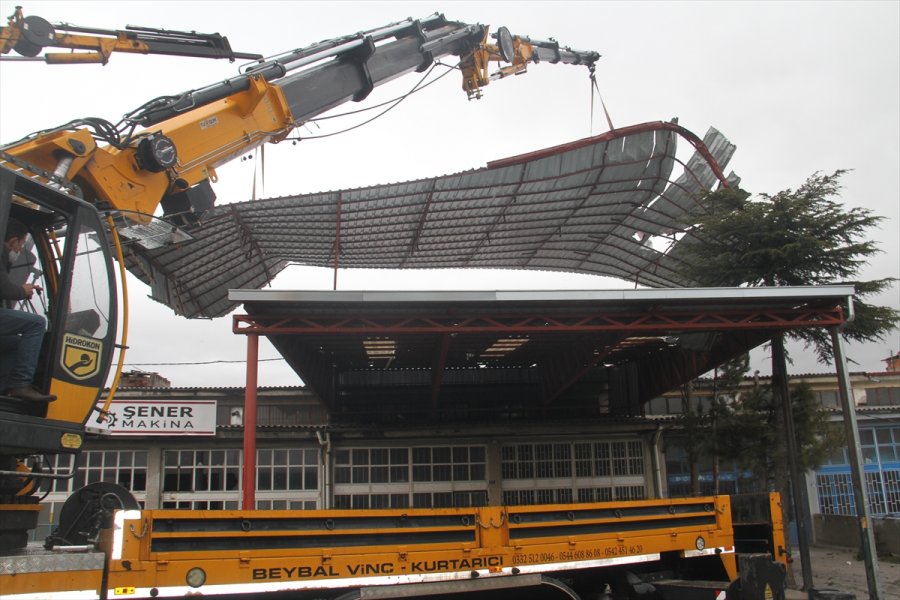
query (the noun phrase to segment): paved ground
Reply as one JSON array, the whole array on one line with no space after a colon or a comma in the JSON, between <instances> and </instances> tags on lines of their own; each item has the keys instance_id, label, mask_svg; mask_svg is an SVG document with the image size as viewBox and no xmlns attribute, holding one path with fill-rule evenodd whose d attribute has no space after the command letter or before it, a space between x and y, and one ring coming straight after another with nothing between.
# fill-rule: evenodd
<instances>
[{"instance_id":1,"label":"paved ground","mask_svg":"<svg viewBox=\"0 0 900 600\"><path fill-rule=\"evenodd\" d=\"M818 589L830 588L849 593L855 594L857 600L869 600L865 565L854 550L839 547L823 546L813 546L810 553L813 570L813 584ZM882 593L881 600L900 600L900 558L896 557L880 559L878 563ZM798 550L795 546L793 550L796 561L794 565L794 573L799 585L802 578L802 573ZM788 590L787 600L805 600L809 594L796 590Z\"/></svg>"}]
</instances>

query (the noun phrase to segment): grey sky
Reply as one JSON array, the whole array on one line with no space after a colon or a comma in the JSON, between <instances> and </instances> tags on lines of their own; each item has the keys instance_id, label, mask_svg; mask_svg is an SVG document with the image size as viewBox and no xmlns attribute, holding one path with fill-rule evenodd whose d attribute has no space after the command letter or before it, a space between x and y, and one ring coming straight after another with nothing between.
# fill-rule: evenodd
<instances>
[{"instance_id":1,"label":"grey sky","mask_svg":"<svg viewBox=\"0 0 900 600\"><path fill-rule=\"evenodd\" d=\"M900 2L617 3L613 2L252 2L37 2L0 0L0 16L6 18L19 3L26 13L83 26L120 29L129 24L170 29L223 33L236 50L271 54L406 18L442 12L450 19L510 27L510 31L602 53L597 72L601 92L615 127L678 117L680 124L701 135L714 125L739 147L730 165L750 191L771 193L798 186L813 172L849 168L842 200L849 206L864 206L887 218L877 235L883 251L862 274L867 279L900 276ZM257 176L258 198L414 179L480 167L489 161L602 133L608 128L596 98L592 131L588 72L582 67L542 64L529 68L529 74L491 84L480 101L468 103L454 72L370 125L330 138L267 147L265 158L265 189ZM101 117L112 121L153 97L202 86L235 74L238 67L225 61L117 55L106 66L0 62L0 143L79 117ZM196 322L173 316L167 308L146 299L146 287L131 280L132 323L127 364L200 362L244 359L245 339L231 334L231 318ZM558 289L628 287L627 283L593 277L551 273L372 273L347 271L339 274L339 289ZM145 365L138 368L160 372L179 386L243 385L244 369L240 362L203 366ZM249 159L221 168L215 187L220 202L250 200L257 161ZM850 346L851 370L879 371L890 351L900 350L900 333L894 332L886 345ZM331 289L331 271L294 268L276 280L276 288ZM260 385L295 385L297 377L278 360L262 364ZM413 74L376 90L371 102L394 97L410 89L419 78ZM811 357L794 348L795 372L823 372ZM900 288L896 287L875 302L900 308ZM307 134L326 133L343 127L327 121ZM262 358L276 357L274 350L264 343Z\"/></svg>"}]
</instances>

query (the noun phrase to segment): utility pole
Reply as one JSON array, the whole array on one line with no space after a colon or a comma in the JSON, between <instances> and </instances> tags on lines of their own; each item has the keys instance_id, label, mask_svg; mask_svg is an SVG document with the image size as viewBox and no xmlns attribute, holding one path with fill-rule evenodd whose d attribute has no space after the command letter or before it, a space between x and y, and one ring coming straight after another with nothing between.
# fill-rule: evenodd
<instances>
[{"instance_id":1,"label":"utility pole","mask_svg":"<svg viewBox=\"0 0 900 600\"><path fill-rule=\"evenodd\" d=\"M864 474L862 455L854 401L851 396L851 389L839 327L832 327L831 333L835 363L838 378L839 392L850 461L857 522L866 569L867 583L870 600L880 600L884 597L882 592L873 530L870 525L868 495ZM852 316L852 298L849 298L850 308Z\"/></svg>"},{"instance_id":2,"label":"utility pole","mask_svg":"<svg viewBox=\"0 0 900 600\"><path fill-rule=\"evenodd\" d=\"M814 587L809 544L809 530L811 522L809 515L809 504L804 475L800 468L793 413L787 378L787 369L783 333L778 333L772 339L773 377L777 368L776 391L781 398L791 484L792 507L794 512L797 529L804 589L808 591Z\"/></svg>"}]
</instances>

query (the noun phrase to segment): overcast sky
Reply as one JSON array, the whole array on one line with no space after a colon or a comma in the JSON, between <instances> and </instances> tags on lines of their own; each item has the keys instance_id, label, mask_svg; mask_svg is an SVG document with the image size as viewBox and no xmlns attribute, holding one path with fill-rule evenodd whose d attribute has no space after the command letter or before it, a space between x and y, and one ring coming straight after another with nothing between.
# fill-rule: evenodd
<instances>
[{"instance_id":1,"label":"overcast sky","mask_svg":"<svg viewBox=\"0 0 900 600\"><path fill-rule=\"evenodd\" d=\"M0 14L5 20L19 3L27 14L86 27L121 29L128 25L224 34L235 50L270 55L330 38L440 11L453 20L509 27L511 32L602 53L597 72L600 90L615 127L678 117L680 124L701 136L713 125L738 146L731 165L749 191L771 193L799 186L810 174L850 168L841 200L848 206L862 206L886 218L880 230L871 232L883 251L863 272L863 279L900 277L900 2L698 2L694 3L540 2L247 2L243 1L67 2L0 0ZM237 161L220 170L215 189L220 204L252 198L256 172L256 197L271 197L415 179L482 167L489 161L587 137L609 129L595 97L592 121L589 76L584 67L543 64L531 67L526 75L492 83L481 100L469 103L454 72L369 125L335 137L267 147L263 188L260 160ZM237 74L237 63L173 57L114 55L108 65L53 66L35 62L0 62L0 143L80 117L99 117L115 122L126 112L155 97L206 85ZM177 386L243 385L246 340L231 333L232 318L189 322L147 298L148 288L131 278L132 318L127 366L160 373ZM627 283L591 276L551 273L455 271L448 273L340 272L338 289L591 289L631 287ZM883 371L883 359L900 349L900 333L895 331L884 345L848 346L852 371ZM275 287L287 289L332 289L331 271L294 267L275 280ZM261 363L260 385L297 385L298 377L278 359ZM412 74L375 90L368 104L408 92L419 78ZM800 348L793 348L794 373L827 371ZM875 302L900 309L900 288L895 286ZM330 133L344 127L327 121L304 134ZM261 359L278 358L274 348L263 342ZM762 351L757 353L756 365L766 372Z\"/></svg>"}]
</instances>

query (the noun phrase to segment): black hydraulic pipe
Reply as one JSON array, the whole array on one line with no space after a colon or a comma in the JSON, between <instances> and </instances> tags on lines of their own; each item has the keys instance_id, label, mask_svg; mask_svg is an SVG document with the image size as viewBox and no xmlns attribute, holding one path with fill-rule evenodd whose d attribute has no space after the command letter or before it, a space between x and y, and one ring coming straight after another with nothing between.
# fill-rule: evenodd
<instances>
[{"instance_id":1,"label":"black hydraulic pipe","mask_svg":"<svg viewBox=\"0 0 900 600\"><path fill-rule=\"evenodd\" d=\"M218 101L248 89L252 77L260 77L269 82L280 80L296 69L313 65L296 75L306 77L317 85L321 83L330 84L327 90L309 87L302 92L317 97L306 105L325 107L320 112L346 101L367 87L368 83L351 76L349 81L329 81L326 77L344 77L348 72L341 72L341 66L353 62L343 60L367 41L365 33L339 39L314 45L312 51L301 49L252 66L242 74L200 89L186 92L173 99L165 99L148 106L133 117L136 122L145 127L158 124L186 111ZM379 36L376 41L407 31L415 31L417 35L399 37L394 41L378 46L375 53L367 63L371 71L375 64L380 75L371 75L375 84L383 83L410 71L408 65L413 63L419 68L426 56L435 58L459 53L480 42L484 34L483 27L439 20L427 21L433 28L426 31L417 29L414 20L406 26L391 26L372 31ZM297 123L315 115L317 111L303 110L301 114L293 114ZM292 107L300 102L299 91L292 91L288 102ZM321 65L314 64L327 58L333 58ZM347 94L348 86L355 86L353 93ZM297 88L285 81L284 88ZM426 38L420 39L419 32Z\"/></svg>"},{"instance_id":2,"label":"black hydraulic pipe","mask_svg":"<svg viewBox=\"0 0 900 600\"><path fill-rule=\"evenodd\" d=\"M259 77L268 82L277 82L285 92L295 123L299 124L337 105L362 96L367 89L413 71L421 71L423 66L443 56L466 54L483 41L486 26L447 21L440 15L434 15L425 20L418 21L408 20L357 34L329 40L279 55L271 59L249 66L242 74L200 89L186 92L174 98L166 98L147 105L133 116L133 120L145 127L158 124L186 111L218 101L248 89L252 77ZM533 57L536 63L543 60L579 65L591 64L599 58L599 54L591 51L577 51L555 45L552 49L543 48L556 42L539 42ZM377 45L374 54L365 57L364 66L360 61L360 48L396 36L394 41Z\"/></svg>"}]
</instances>

